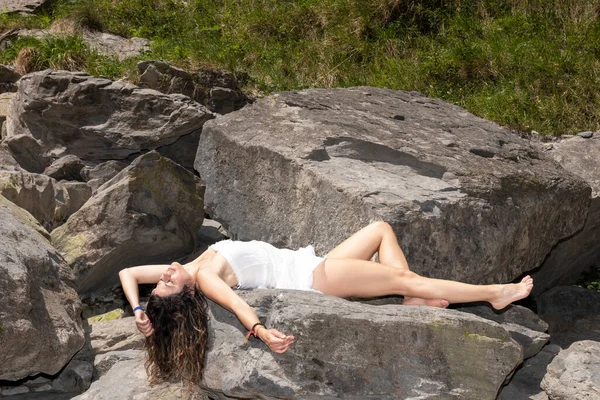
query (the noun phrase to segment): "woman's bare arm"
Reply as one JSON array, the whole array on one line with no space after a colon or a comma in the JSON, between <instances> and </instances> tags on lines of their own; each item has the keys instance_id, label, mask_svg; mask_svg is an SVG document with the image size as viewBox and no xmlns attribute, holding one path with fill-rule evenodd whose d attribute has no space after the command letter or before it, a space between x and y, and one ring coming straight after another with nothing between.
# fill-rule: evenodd
<instances>
[{"instance_id":1,"label":"woman's bare arm","mask_svg":"<svg viewBox=\"0 0 600 400\"><path fill-rule=\"evenodd\" d=\"M132 308L132 309L139 305L139 292L138 285L146 283L157 283L160 279L161 274L165 271L168 265L147 265L128 268L121 270L119 274L123 290ZM152 326L144 311L139 309L134 312L137 328L146 336L152 335L153 330Z\"/></svg>"},{"instance_id":2,"label":"woman's bare arm","mask_svg":"<svg viewBox=\"0 0 600 400\"><path fill-rule=\"evenodd\" d=\"M210 299L216 302L226 309L234 313L243 325L245 327L250 330L254 325L260 321L252 308L241 298L213 271L209 269L198 270L197 281L202 292ZM287 336L280 332L274 329L264 329L261 327L257 329L257 336L267 344L272 351L279 353L285 352L290 345L294 342L294 336Z\"/></svg>"}]
</instances>

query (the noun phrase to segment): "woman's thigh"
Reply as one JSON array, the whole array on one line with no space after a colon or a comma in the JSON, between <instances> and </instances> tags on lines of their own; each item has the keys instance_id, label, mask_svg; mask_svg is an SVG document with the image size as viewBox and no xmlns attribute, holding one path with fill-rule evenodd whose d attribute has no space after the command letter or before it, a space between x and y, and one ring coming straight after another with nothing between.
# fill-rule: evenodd
<instances>
[{"instance_id":1,"label":"woman's thigh","mask_svg":"<svg viewBox=\"0 0 600 400\"><path fill-rule=\"evenodd\" d=\"M367 298L395 294L403 294L412 277L417 275L411 272L369 261L357 259L327 258L314 271L312 288L323 293L339 297L363 297Z\"/></svg>"}]
</instances>

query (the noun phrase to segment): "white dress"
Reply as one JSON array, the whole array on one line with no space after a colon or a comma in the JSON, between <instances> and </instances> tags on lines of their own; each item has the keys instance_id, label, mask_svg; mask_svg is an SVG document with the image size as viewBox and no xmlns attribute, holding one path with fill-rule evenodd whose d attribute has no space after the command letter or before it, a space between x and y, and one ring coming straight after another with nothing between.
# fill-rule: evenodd
<instances>
[{"instance_id":1,"label":"white dress","mask_svg":"<svg viewBox=\"0 0 600 400\"><path fill-rule=\"evenodd\" d=\"M313 247L309 246L295 250L277 248L265 242L255 240L247 242L240 241L224 240L209 246L223 256L228 262L236 274L238 281L238 287L242 289L265 288L312 290L313 274L314 269L322 262L324 258L316 256Z\"/></svg>"}]
</instances>

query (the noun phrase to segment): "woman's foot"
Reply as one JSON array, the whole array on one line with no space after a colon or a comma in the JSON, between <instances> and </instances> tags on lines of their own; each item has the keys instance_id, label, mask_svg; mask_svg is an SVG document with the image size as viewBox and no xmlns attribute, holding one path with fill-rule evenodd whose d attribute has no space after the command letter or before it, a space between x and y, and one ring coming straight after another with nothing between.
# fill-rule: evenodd
<instances>
[{"instance_id":1,"label":"woman's foot","mask_svg":"<svg viewBox=\"0 0 600 400\"><path fill-rule=\"evenodd\" d=\"M496 300L490 301L491 305L496 309L503 309L508 305L513 302L527 297L530 293L533 287L533 279L529 276L524 277L520 283L516 284L509 284L501 285L500 293Z\"/></svg>"},{"instance_id":2,"label":"woman's foot","mask_svg":"<svg viewBox=\"0 0 600 400\"><path fill-rule=\"evenodd\" d=\"M414 297L409 297L405 296L403 301L403 305L412 306L418 306L423 305L441 308L446 308L449 304L449 302L443 299L426 299Z\"/></svg>"}]
</instances>

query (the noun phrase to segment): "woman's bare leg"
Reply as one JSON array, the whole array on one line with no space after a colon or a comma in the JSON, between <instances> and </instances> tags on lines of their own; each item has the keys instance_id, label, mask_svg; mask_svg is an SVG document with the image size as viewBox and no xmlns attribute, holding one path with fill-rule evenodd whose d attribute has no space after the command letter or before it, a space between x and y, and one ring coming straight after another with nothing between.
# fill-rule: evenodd
<instances>
[{"instance_id":1,"label":"woman's bare leg","mask_svg":"<svg viewBox=\"0 0 600 400\"><path fill-rule=\"evenodd\" d=\"M437 299L442 298L451 303L460 303L480 301L488 301L495 309L501 309L513 302L528 296L533 286L533 279L527 275L519 284L489 285L473 285L453 281L427 278L418 275L410 271L357 259L350 259L326 258L315 270L313 276L313 288L327 294L342 297L375 297L394 294L425 299Z\"/></svg>"},{"instance_id":2,"label":"woman's bare leg","mask_svg":"<svg viewBox=\"0 0 600 400\"><path fill-rule=\"evenodd\" d=\"M328 253L327 258L342 258L349 259L370 260L376 252L378 257L381 264L409 271L409 267L404 254L399 245L395 233L389 224L383 221L379 221L370 224L357 232L343 242ZM440 307L448 307L448 301L441 299L426 299L415 297L405 296L403 304L408 305L426 305Z\"/></svg>"}]
</instances>

